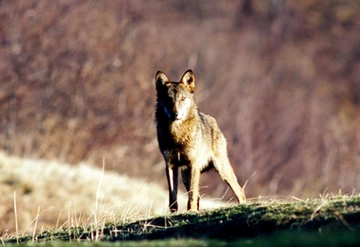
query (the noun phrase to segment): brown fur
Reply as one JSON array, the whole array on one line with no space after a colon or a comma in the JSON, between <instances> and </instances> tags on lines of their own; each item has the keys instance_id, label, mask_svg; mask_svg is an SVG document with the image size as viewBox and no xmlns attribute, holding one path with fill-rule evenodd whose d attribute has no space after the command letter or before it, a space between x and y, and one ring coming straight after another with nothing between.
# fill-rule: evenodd
<instances>
[{"instance_id":1,"label":"brown fur","mask_svg":"<svg viewBox=\"0 0 360 247\"><path fill-rule=\"evenodd\" d=\"M235 194L240 204L246 202L246 198L243 190L238 184L237 179L229 162L227 154L226 141L214 118L199 111L194 101L193 93L195 88L195 78L192 71L188 70L184 74L179 82L171 82L163 72L158 71L155 77L157 95L156 116L158 141L160 150L164 157L166 165L166 173L168 181L169 191L169 207L172 213L178 210L177 198L178 176L178 170L180 167L182 173L183 181L189 196L188 205L188 210L194 211L199 209L199 181L201 172L212 168L216 170L224 181L228 184Z\"/></svg>"}]
</instances>

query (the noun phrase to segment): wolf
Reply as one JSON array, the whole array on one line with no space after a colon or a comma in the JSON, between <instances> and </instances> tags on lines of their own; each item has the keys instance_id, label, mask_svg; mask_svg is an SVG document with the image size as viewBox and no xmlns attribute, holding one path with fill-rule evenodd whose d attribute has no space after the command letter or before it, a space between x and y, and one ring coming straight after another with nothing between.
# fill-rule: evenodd
<instances>
[{"instance_id":1,"label":"wolf","mask_svg":"<svg viewBox=\"0 0 360 247\"><path fill-rule=\"evenodd\" d=\"M187 70L183 75L179 82L171 82L163 72L158 71L155 76L155 81L157 94L157 98L155 115L159 148L165 160L166 168L166 173L169 190L169 208L171 212L177 212L178 208L177 196L178 186L178 173L180 168L183 182L188 193L188 201L187 208L190 212L199 210L199 187L200 173L212 169L216 170L220 176L230 187L234 193L239 203L245 203L246 199L244 191L239 184L228 159L226 140L214 118L199 111L194 99L195 77L192 70Z\"/></svg>"}]
</instances>

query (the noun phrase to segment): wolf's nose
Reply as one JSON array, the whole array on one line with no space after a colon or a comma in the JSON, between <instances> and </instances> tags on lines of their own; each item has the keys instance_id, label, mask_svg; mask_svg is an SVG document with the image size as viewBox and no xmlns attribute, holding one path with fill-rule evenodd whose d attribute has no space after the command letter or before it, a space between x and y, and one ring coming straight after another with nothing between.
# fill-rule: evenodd
<instances>
[{"instance_id":1,"label":"wolf's nose","mask_svg":"<svg viewBox=\"0 0 360 247\"><path fill-rule=\"evenodd\" d=\"M174 112L173 115L174 113L174 118L175 120L178 116L179 115L178 112Z\"/></svg>"}]
</instances>

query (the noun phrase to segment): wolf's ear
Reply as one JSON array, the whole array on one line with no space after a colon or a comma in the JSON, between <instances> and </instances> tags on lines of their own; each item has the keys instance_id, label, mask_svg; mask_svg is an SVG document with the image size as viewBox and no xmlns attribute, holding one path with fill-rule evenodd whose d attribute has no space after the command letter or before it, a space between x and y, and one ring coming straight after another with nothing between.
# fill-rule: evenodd
<instances>
[{"instance_id":1,"label":"wolf's ear","mask_svg":"<svg viewBox=\"0 0 360 247\"><path fill-rule=\"evenodd\" d=\"M182 77L180 83L182 83L188 87L191 93L193 93L195 88L195 77L192 70L191 71L190 69L186 71Z\"/></svg>"},{"instance_id":2,"label":"wolf's ear","mask_svg":"<svg viewBox=\"0 0 360 247\"><path fill-rule=\"evenodd\" d=\"M156 74L155 79L156 87L158 87L164 85L168 82L169 82L169 79L168 78L163 72L159 71Z\"/></svg>"}]
</instances>

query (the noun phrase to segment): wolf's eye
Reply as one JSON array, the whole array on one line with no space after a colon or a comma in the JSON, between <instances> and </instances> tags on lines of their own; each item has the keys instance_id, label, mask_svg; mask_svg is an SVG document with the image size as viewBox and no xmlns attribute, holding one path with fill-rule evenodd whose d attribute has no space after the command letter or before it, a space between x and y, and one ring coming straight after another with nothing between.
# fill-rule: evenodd
<instances>
[{"instance_id":1,"label":"wolf's eye","mask_svg":"<svg viewBox=\"0 0 360 247\"><path fill-rule=\"evenodd\" d=\"M187 98L184 96L183 97L182 96L180 100L183 101Z\"/></svg>"}]
</instances>

